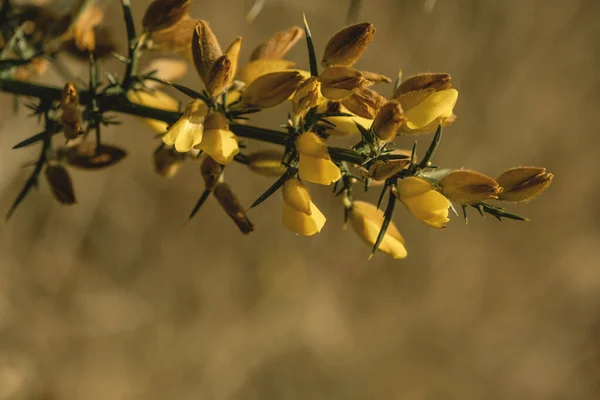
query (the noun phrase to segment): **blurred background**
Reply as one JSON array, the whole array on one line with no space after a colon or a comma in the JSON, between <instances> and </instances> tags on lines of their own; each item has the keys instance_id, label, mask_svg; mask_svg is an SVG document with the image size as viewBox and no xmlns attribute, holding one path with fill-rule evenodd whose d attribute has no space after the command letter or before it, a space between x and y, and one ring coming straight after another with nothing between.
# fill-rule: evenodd
<instances>
[{"instance_id":1,"label":"blurred background","mask_svg":"<svg viewBox=\"0 0 600 400\"><path fill-rule=\"evenodd\" d=\"M398 262L379 252L368 262L369 250L350 229L344 231L341 205L326 187L311 186L314 200L329 218L324 230L313 238L297 237L281 227L281 200L277 194L249 214L257 231L243 237L212 197L190 223L184 223L203 188L198 165L188 162L172 180L153 173L150 155L158 143L146 126L132 117L122 116L123 125L105 132L105 141L128 148L129 158L109 170L96 173L72 171L79 205L64 208L54 201L45 182L25 200L10 222L0 226L0 399L232 399L597 399L600 392L600 183L596 125L600 99L600 3L594 0L437 0L364 0L357 20L375 23L377 35L357 67L393 76L402 67L406 76L425 71L450 73L460 93L456 123L446 129L437 158L438 166L471 168L494 177L507 167L522 165L544 166L557 176L547 193L529 204L507 207L534 220L530 223L501 222L472 213L468 226L457 216L443 232L427 228L400 206L394 220L406 239L409 257ZM349 0L269 0L252 24L244 21L252 2L195 0L191 16L208 20L224 47L240 34L244 39L242 58L246 61L253 47L273 32L302 23L302 11L307 14L319 54L329 37L346 24ZM37 158L38 149L10 150L14 144L39 130L36 120L11 112L11 96L0 97L0 210L7 210L30 173L20 165ZM226 175L244 204L249 204L273 182L236 165ZM107 21L124 48L125 38L119 1L109 0L106 4ZM256 117L257 125L275 126L284 122L284 109ZM293 48L289 58L306 67L304 43ZM133 5L138 26L149 0L135 0ZM85 79L88 66L68 61L73 72ZM201 85L193 69L183 82L193 88ZM42 80L57 85L65 83L52 71ZM122 64L109 60L104 68L122 74ZM413 138L400 138L398 143L410 148ZM432 136L418 138L423 151ZM377 190L365 198L376 199ZM391 88L378 87L386 95Z\"/></svg>"}]
</instances>

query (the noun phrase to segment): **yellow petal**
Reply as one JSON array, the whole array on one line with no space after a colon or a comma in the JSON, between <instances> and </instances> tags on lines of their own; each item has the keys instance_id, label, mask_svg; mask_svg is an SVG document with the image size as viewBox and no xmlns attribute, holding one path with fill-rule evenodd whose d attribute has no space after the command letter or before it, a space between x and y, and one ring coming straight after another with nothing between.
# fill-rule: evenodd
<instances>
[{"instance_id":1,"label":"yellow petal","mask_svg":"<svg viewBox=\"0 0 600 400\"><path fill-rule=\"evenodd\" d=\"M384 217L383 212L372 204L360 201L355 201L350 212L350 222L352 227L366 244L372 247L375 243L382 225ZM406 258L407 252L404 244L404 240L394 223L391 221L385 235L379 246L379 250L390 255L395 259L401 259Z\"/></svg>"},{"instance_id":2,"label":"yellow petal","mask_svg":"<svg viewBox=\"0 0 600 400\"><path fill-rule=\"evenodd\" d=\"M200 123L193 123L188 119L182 116L176 123L172 125L165 135L162 138L163 142L168 145L174 145L177 152L187 152L202 141L203 133L203 125Z\"/></svg>"},{"instance_id":3,"label":"yellow petal","mask_svg":"<svg viewBox=\"0 0 600 400\"><path fill-rule=\"evenodd\" d=\"M286 228L298 234L306 236L310 236L320 232L326 221L326 217L322 213L311 201L310 206L310 215L308 215L295 209L286 203L284 201L282 216L283 223Z\"/></svg>"},{"instance_id":4,"label":"yellow petal","mask_svg":"<svg viewBox=\"0 0 600 400\"><path fill-rule=\"evenodd\" d=\"M299 153L313 157L325 159L330 159L326 144L323 139L316 134L312 132L305 132L298 137L295 142L296 148Z\"/></svg>"},{"instance_id":5,"label":"yellow petal","mask_svg":"<svg viewBox=\"0 0 600 400\"><path fill-rule=\"evenodd\" d=\"M448 217L449 201L443 195L436 191L432 190L413 197L402 199L403 203L416 218L433 227L439 229L444 228L449 221Z\"/></svg>"},{"instance_id":6,"label":"yellow petal","mask_svg":"<svg viewBox=\"0 0 600 400\"><path fill-rule=\"evenodd\" d=\"M297 179L288 179L284 184L282 190L284 202L291 207L300 212L310 215L311 213L310 209L311 199L310 195L307 188Z\"/></svg>"},{"instance_id":7,"label":"yellow petal","mask_svg":"<svg viewBox=\"0 0 600 400\"><path fill-rule=\"evenodd\" d=\"M401 199L416 196L418 195L434 189L433 185L429 182L423 179L416 177L409 177L401 180L398 184L398 194Z\"/></svg>"},{"instance_id":8,"label":"yellow petal","mask_svg":"<svg viewBox=\"0 0 600 400\"><path fill-rule=\"evenodd\" d=\"M299 172L299 177L303 180L313 183L325 185L329 185L334 182L338 181L341 177L340 169L330 160L313 157L300 153L298 166Z\"/></svg>"},{"instance_id":9,"label":"yellow petal","mask_svg":"<svg viewBox=\"0 0 600 400\"><path fill-rule=\"evenodd\" d=\"M175 99L165 93L155 90L151 92L137 91L131 91L127 92L127 97L129 101L135 104L138 104L167 111L179 111L179 102ZM165 122L153 119L149 119L142 119L146 124L150 126L153 131L160 134L164 133L169 125Z\"/></svg>"},{"instance_id":10,"label":"yellow petal","mask_svg":"<svg viewBox=\"0 0 600 400\"><path fill-rule=\"evenodd\" d=\"M441 91L433 92L417 105L411 108L405 108L406 125L410 129L417 129L427 125L439 118L445 118L451 116L458 97L458 91L454 89L447 89ZM404 109L405 104L401 102Z\"/></svg>"},{"instance_id":11,"label":"yellow petal","mask_svg":"<svg viewBox=\"0 0 600 400\"><path fill-rule=\"evenodd\" d=\"M234 133L232 131L220 129L209 129L204 132L204 137L202 141L196 148L201 149L217 162L224 165L231 163L234 157L239 153L238 140Z\"/></svg>"},{"instance_id":12,"label":"yellow petal","mask_svg":"<svg viewBox=\"0 0 600 400\"><path fill-rule=\"evenodd\" d=\"M277 72L289 69L295 65L293 61L274 59L258 59L247 64L239 70L236 79L240 80L248 85L257 78L268 73Z\"/></svg>"}]
</instances>

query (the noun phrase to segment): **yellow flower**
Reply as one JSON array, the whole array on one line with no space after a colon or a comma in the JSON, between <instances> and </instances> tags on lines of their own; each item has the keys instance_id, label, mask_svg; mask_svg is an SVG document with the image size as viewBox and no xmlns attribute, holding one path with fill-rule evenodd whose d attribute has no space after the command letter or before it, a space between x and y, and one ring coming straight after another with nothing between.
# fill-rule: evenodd
<instances>
[{"instance_id":1,"label":"yellow flower","mask_svg":"<svg viewBox=\"0 0 600 400\"><path fill-rule=\"evenodd\" d=\"M499 194L498 198L505 201L518 202L529 201L541 193L549 187L553 179L554 175L546 172L546 168L532 167L517 167L506 170L496 179L498 183L504 190Z\"/></svg>"},{"instance_id":2,"label":"yellow flower","mask_svg":"<svg viewBox=\"0 0 600 400\"><path fill-rule=\"evenodd\" d=\"M150 92L130 90L132 91L127 92L127 98L131 103L142 105L167 111L179 111L179 103L177 100L163 92L156 90ZM166 132L169 125L163 121L147 118L142 119L154 132L162 134Z\"/></svg>"},{"instance_id":3,"label":"yellow flower","mask_svg":"<svg viewBox=\"0 0 600 400\"><path fill-rule=\"evenodd\" d=\"M183 115L169 128L167 132L162 138L163 142L168 145L174 145L177 152L187 152L202 141L204 128L203 123L208 111L207 105L201 99L195 99L189 103Z\"/></svg>"},{"instance_id":4,"label":"yellow flower","mask_svg":"<svg viewBox=\"0 0 600 400\"><path fill-rule=\"evenodd\" d=\"M310 236L320 232L326 221L325 217L312 201L308 190L298 179L292 178L285 182L282 189L284 203L283 206L282 218L284 226L295 233L306 236Z\"/></svg>"},{"instance_id":5,"label":"yellow flower","mask_svg":"<svg viewBox=\"0 0 600 400\"><path fill-rule=\"evenodd\" d=\"M355 124L358 124L368 130L373 122L373 119L369 119L354 115L350 116L343 116L327 117L323 119L335 125L326 130L328 134L336 136L349 136L361 133ZM352 114L348 109L338 102L329 101L318 107L318 112L322 113L325 112L335 112Z\"/></svg>"},{"instance_id":6,"label":"yellow flower","mask_svg":"<svg viewBox=\"0 0 600 400\"><path fill-rule=\"evenodd\" d=\"M354 201L349 214L349 219L352 227L365 243L372 247L375 243L379 234L384 218L384 213L372 204L360 201ZM404 240L394 223L390 222L386 232L379 246L378 250L390 255L395 259L401 259L406 258L407 252L404 244Z\"/></svg>"},{"instance_id":7,"label":"yellow flower","mask_svg":"<svg viewBox=\"0 0 600 400\"><path fill-rule=\"evenodd\" d=\"M299 157L298 169L300 178L309 182L327 185L337 181L341 178L341 173L339 168L332 162L326 146L323 140L316 134L312 132L305 132L298 137L295 142Z\"/></svg>"},{"instance_id":8,"label":"yellow flower","mask_svg":"<svg viewBox=\"0 0 600 400\"><path fill-rule=\"evenodd\" d=\"M448 217L448 210L450 203L448 199L438 192L435 189L431 183L421 178L415 177L409 177L399 181L398 186L398 198L409 210L414 216L423 222L435 228L444 228L449 220Z\"/></svg>"},{"instance_id":9,"label":"yellow flower","mask_svg":"<svg viewBox=\"0 0 600 400\"><path fill-rule=\"evenodd\" d=\"M468 170L455 170L440 180L441 192L445 196L450 200L465 205L467 205L490 199L498 199L498 194L503 190L494 179L477 172Z\"/></svg>"},{"instance_id":10,"label":"yellow flower","mask_svg":"<svg viewBox=\"0 0 600 400\"><path fill-rule=\"evenodd\" d=\"M231 163L235 157L239 152L238 140L235 134L229 130L229 126L226 118L222 113L216 112L212 112L206 117L205 125L204 136L199 144L196 145L195 148L202 150L217 162L224 165Z\"/></svg>"}]
</instances>

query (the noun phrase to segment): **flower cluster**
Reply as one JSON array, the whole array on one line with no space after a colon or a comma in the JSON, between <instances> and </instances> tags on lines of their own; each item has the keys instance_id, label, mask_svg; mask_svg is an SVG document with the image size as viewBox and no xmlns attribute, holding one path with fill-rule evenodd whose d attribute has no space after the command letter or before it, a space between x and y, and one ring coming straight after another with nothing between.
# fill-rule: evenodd
<instances>
[{"instance_id":1,"label":"flower cluster","mask_svg":"<svg viewBox=\"0 0 600 400\"><path fill-rule=\"evenodd\" d=\"M397 202L427 226L439 229L448 227L450 212L460 206L466 219L469 207L502 219L527 220L489 202L527 202L549 187L554 175L539 167L511 167L494 178L466 169L447 169L431 164L446 126L454 123L458 92L447 73L422 73L403 79L400 74L391 89L392 79L379 73L361 70L356 67L377 32L371 23L354 24L339 31L326 44L319 64L308 24L275 33L254 48L247 63L240 63L241 36L223 50L208 22L191 17L192 0L156 0L149 5L141 21L145 31L137 35L128 1L122 1L129 44L127 56L115 55L127 64L122 80L108 73L109 83L99 82L97 62L105 55L116 52L101 42L102 10L91 2L78 2L67 16L51 16L59 28L46 28L40 19L28 20L30 13L10 10L11 25L30 23L35 27L23 40L37 52L19 54L6 42L1 53L17 57L12 62L0 61L0 90L39 98L39 103L30 106L45 119L45 131L14 146L18 148L42 141L43 149L33 174L10 211L9 216L23 199L43 169L56 199L63 204L75 204L74 188L65 166L94 170L111 166L125 157L125 151L101 142L101 127L117 123L106 113L113 111L138 115L160 138L161 143L152 156L156 173L172 178L185 162L199 162L205 189L189 217L193 217L212 194L244 235L255 230L247 212L281 190L282 226L299 235L310 236L323 231L327 219L309 194L309 184L332 186L341 200L345 220L374 252L378 250L398 259L407 257L406 243L392 219ZM43 52L75 51L87 53L90 69L88 88L80 88L71 80L60 90L23 82L23 66L33 66ZM224 177L231 163L243 164L255 173L278 179L249 207L243 206ZM252 126L250 115L277 106L289 112L282 131ZM426 151L420 158L415 147L406 151L395 146L403 136L420 136L435 132ZM308 64L305 69L284 58L290 49L304 38L308 48ZM192 89L176 83L186 72L192 64L203 85ZM359 184L365 190L380 187L379 204L354 199ZM154 58L144 70L138 71L139 55L158 51L180 58ZM330 137L357 138L350 148L330 146ZM251 143L243 138L271 143L280 147L250 151ZM62 131L68 142L54 151L51 138ZM190 98L184 107L166 91L174 89ZM380 207L387 193L387 206ZM92 141L89 132L97 133Z\"/></svg>"}]
</instances>

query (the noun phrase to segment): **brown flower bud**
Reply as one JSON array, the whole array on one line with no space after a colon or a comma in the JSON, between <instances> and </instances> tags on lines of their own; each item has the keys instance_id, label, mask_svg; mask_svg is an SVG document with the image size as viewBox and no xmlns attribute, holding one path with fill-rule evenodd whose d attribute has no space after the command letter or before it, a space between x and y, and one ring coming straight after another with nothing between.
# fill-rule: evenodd
<instances>
[{"instance_id":1,"label":"brown flower bud","mask_svg":"<svg viewBox=\"0 0 600 400\"><path fill-rule=\"evenodd\" d=\"M206 189L212 189L217 183L223 171L224 167L222 164L220 164L210 157L205 157L202 162L201 167L201 174L204 180Z\"/></svg>"},{"instance_id":2,"label":"brown flower bud","mask_svg":"<svg viewBox=\"0 0 600 400\"><path fill-rule=\"evenodd\" d=\"M174 149L166 146L162 146L154 152L153 159L154 171L159 175L166 178L169 178L175 175L185 160L185 154L178 152Z\"/></svg>"},{"instance_id":3,"label":"brown flower bud","mask_svg":"<svg viewBox=\"0 0 600 400\"><path fill-rule=\"evenodd\" d=\"M196 23L192 40L192 50L193 60L198 73L205 83L208 84L209 80L209 71L214 62L223 54L219 44L208 23L201 20Z\"/></svg>"},{"instance_id":4,"label":"brown flower bud","mask_svg":"<svg viewBox=\"0 0 600 400\"><path fill-rule=\"evenodd\" d=\"M441 192L445 196L450 200L464 205L468 205L483 201L490 199L497 199L499 194L502 190L498 183L493 179L487 176L477 172L468 170L455 170L440 180Z\"/></svg>"},{"instance_id":5,"label":"brown flower bud","mask_svg":"<svg viewBox=\"0 0 600 400\"><path fill-rule=\"evenodd\" d=\"M146 44L150 50L160 51L170 53L180 53L192 60L192 45L191 45L196 25L198 21L186 18L180 21L170 29L165 29L149 32L147 37Z\"/></svg>"},{"instance_id":6,"label":"brown flower bud","mask_svg":"<svg viewBox=\"0 0 600 400\"><path fill-rule=\"evenodd\" d=\"M344 65L349 66L354 64L362 55L366 49L366 47L373 39L375 33L375 29L373 25L369 23L361 23L346 28L338 32L330 39L325 48L322 60L323 67L327 67L335 65Z\"/></svg>"},{"instance_id":7,"label":"brown flower bud","mask_svg":"<svg viewBox=\"0 0 600 400\"><path fill-rule=\"evenodd\" d=\"M83 134L83 129L81 125L82 119L82 114L79 108L79 98L77 89L72 82L68 82L63 88L61 100L61 107L62 111L61 118L61 123L63 128L64 134L67 139L73 139Z\"/></svg>"},{"instance_id":8,"label":"brown flower bud","mask_svg":"<svg viewBox=\"0 0 600 400\"><path fill-rule=\"evenodd\" d=\"M373 122L372 129L375 135L380 139L384 141L391 141L396 135L396 133L404 121L405 119L401 105L394 101L390 101L383 106L380 110Z\"/></svg>"},{"instance_id":9,"label":"brown flower bud","mask_svg":"<svg viewBox=\"0 0 600 400\"><path fill-rule=\"evenodd\" d=\"M66 154L67 159L67 163L71 166L83 169L93 170L105 168L114 165L126 157L126 152L122 149L118 147L106 144L102 144L99 146L89 143L83 143L69 148Z\"/></svg>"},{"instance_id":10,"label":"brown flower bud","mask_svg":"<svg viewBox=\"0 0 600 400\"><path fill-rule=\"evenodd\" d=\"M76 202L74 191L71 179L67 171L64 167L57 165L52 166L48 165L45 171L45 175L54 196L61 204L70 205L75 204Z\"/></svg>"},{"instance_id":11,"label":"brown flower bud","mask_svg":"<svg viewBox=\"0 0 600 400\"><path fill-rule=\"evenodd\" d=\"M391 177L395 175L410 164L410 159L393 159L388 161L379 160L372 164L369 170L369 177L377 181L382 181Z\"/></svg>"},{"instance_id":12,"label":"brown flower bud","mask_svg":"<svg viewBox=\"0 0 600 400\"><path fill-rule=\"evenodd\" d=\"M73 105L78 105L79 101L78 90L73 82L67 82L63 88L61 99L61 108Z\"/></svg>"},{"instance_id":13,"label":"brown flower bud","mask_svg":"<svg viewBox=\"0 0 600 400\"><path fill-rule=\"evenodd\" d=\"M320 83L316 77L310 77L301 84L294 95L292 100L293 112L298 115L304 115L310 109L316 106L318 106L323 99L320 92Z\"/></svg>"},{"instance_id":14,"label":"brown flower bud","mask_svg":"<svg viewBox=\"0 0 600 400\"><path fill-rule=\"evenodd\" d=\"M232 65L231 61L227 55L221 55L212 65L209 71L208 78L206 84L208 93L212 97L220 95L225 89L233 76Z\"/></svg>"},{"instance_id":15,"label":"brown flower bud","mask_svg":"<svg viewBox=\"0 0 600 400\"><path fill-rule=\"evenodd\" d=\"M322 87L321 92L327 98L331 100L341 100L349 96L356 89L365 86L367 82L359 71L351 67L345 66L335 66L324 69L318 77Z\"/></svg>"},{"instance_id":16,"label":"brown flower bud","mask_svg":"<svg viewBox=\"0 0 600 400\"><path fill-rule=\"evenodd\" d=\"M342 103L348 110L354 114L364 118L371 119L375 118L380 108L386 103L386 99L374 90L365 87L363 88L359 88L353 91L351 95L342 101Z\"/></svg>"},{"instance_id":17,"label":"brown flower bud","mask_svg":"<svg viewBox=\"0 0 600 400\"><path fill-rule=\"evenodd\" d=\"M149 32L157 31L164 29L168 29L172 27L185 17L186 17L192 0L155 0L147 8L142 21L144 29Z\"/></svg>"},{"instance_id":18,"label":"brown flower bud","mask_svg":"<svg viewBox=\"0 0 600 400\"><path fill-rule=\"evenodd\" d=\"M279 177L288 169L280 163L283 157L283 153L277 150L270 150L264 150L253 152L248 155L248 168L254 172L267 177Z\"/></svg>"},{"instance_id":19,"label":"brown flower bud","mask_svg":"<svg viewBox=\"0 0 600 400\"><path fill-rule=\"evenodd\" d=\"M290 29L278 32L256 47L252 52L250 57L250 61L253 61L261 59L269 59L271 60L283 58L287 53L295 44L299 40L304 36L304 30L299 27L292 27Z\"/></svg>"},{"instance_id":20,"label":"brown flower bud","mask_svg":"<svg viewBox=\"0 0 600 400\"><path fill-rule=\"evenodd\" d=\"M518 202L529 201L547 189L553 180L554 175L546 172L546 168L532 167L516 167L504 171L496 180L504 190L499 194L498 198L505 201Z\"/></svg>"},{"instance_id":21,"label":"brown flower bud","mask_svg":"<svg viewBox=\"0 0 600 400\"><path fill-rule=\"evenodd\" d=\"M244 208L237 197L233 192L231 188L227 183L221 182L216 184L213 190L213 194L217 199L220 205L234 222L243 234L248 234L254 230L254 226L247 216Z\"/></svg>"},{"instance_id":22,"label":"brown flower bud","mask_svg":"<svg viewBox=\"0 0 600 400\"><path fill-rule=\"evenodd\" d=\"M443 73L423 73L411 77L402 82L398 88L395 91L392 98L396 98L402 94L414 91L428 89L433 89L437 91L443 90L451 88L451 78L449 74Z\"/></svg>"},{"instance_id":23,"label":"brown flower bud","mask_svg":"<svg viewBox=\"0 0 600 400\"><path fill-rule=\"evenodd\" d=\"M283 71L281 72L268 73L257 78L248 85L244 91L242 99L244 104L250 107L267 108L280 104L289 98L298 88L304 79L301 73L294 71Z\"/></svg>"}]
</instances>

